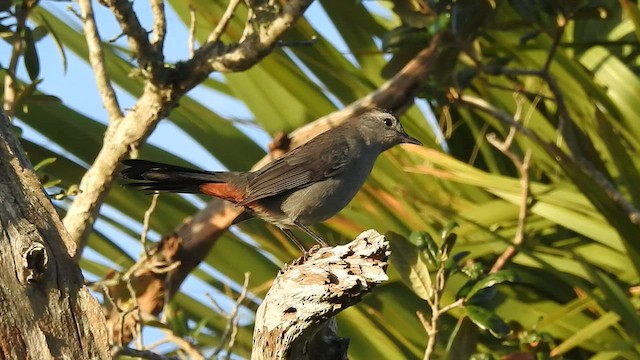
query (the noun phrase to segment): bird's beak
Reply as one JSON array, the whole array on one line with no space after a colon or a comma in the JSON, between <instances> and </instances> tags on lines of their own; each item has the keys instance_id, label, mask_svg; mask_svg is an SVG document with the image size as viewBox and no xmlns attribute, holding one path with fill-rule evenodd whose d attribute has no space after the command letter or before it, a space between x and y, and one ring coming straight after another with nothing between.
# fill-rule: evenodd
<instances>
[{"instance_id":1,"label":"bird's beak","mask_svg":"<svg viewBox=\"0 0 640 360\"><path fill-rule=\"evenodd\" d=\"M423 145L420 141L412 137L405 133L404 133L402 134L401 135L401 143L411 144L418 145Z\"/></svg>"}]
</instances>

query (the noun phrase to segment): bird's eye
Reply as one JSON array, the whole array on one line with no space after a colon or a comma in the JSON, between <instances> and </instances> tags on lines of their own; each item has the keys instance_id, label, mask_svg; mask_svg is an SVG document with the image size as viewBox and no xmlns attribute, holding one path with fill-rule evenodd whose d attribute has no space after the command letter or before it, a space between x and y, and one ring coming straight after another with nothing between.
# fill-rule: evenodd
<instances>
[{"instance_id":1,"label":"bird's eye","mask_svg":"<svg viewBox=\"0 0 640 360\"><path fill-rule=\"evenodd\" d=\"M386 118L385 117L384 122L387 127L390 127L394 125L394 122L392 118Z\"/></svg>"}]
</instances>

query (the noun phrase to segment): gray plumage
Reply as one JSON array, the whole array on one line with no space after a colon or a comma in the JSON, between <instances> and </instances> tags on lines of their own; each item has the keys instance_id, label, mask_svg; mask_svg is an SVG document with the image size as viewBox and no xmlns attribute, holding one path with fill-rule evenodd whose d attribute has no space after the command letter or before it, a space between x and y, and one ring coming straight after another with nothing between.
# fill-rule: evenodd
<instances>
[{"instance_id":1,"label":"gray plumage","mask_svg":"<svg viewBox=\"0 0 640 360\"><path fill-rule=\"evenodd\" d=\"M223 198L245 208L246 214L242 219L255 215L281 228L290 237L294 236L288 229L297 226L323 245L324 241L305 226L327 220L346 206L356 194L370 173L377 158L384 151L400 143L421 144L417 140L407 135L399 121L392 114L379 110L370 110L333 129L326 131L256 171L250 172L208 172L142 160L126 160L122 162L129 167L122 171L122 177L133 180L126 185L153 192L163 191L174 192L203 193ZM300 246L296 239L291 239Z\"/></svg>"}]
</instances>

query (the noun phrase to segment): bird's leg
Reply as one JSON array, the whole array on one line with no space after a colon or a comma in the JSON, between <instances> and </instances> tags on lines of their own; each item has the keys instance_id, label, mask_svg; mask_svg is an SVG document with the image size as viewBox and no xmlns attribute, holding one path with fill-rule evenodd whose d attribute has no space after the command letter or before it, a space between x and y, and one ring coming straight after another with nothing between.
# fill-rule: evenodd
<instances>
[{"instance_id":1,"label":"bird's leg","mask_svg":"<svg viewBox=\"0 0 640 360\"><path fill-rule=\"evenodd\" d=\"M297 226L297 227L303 231L312 238L319 244L323 247L327 247L329 246L320 236L315 233L305 225L300 222L300 221L296 220L292 222Z\"/></svg>"},{"instance_id":2,"label":"bird's leg","mask_svg":"<svg viewBox=\"0 0 640 360\"><path fill-rule=\"evenodd\" d=\"M304 253L307 251L306 250L304 247L295 236L291 230L286 228L280 228L280 230Z\"/></svg>"}]
</instances>

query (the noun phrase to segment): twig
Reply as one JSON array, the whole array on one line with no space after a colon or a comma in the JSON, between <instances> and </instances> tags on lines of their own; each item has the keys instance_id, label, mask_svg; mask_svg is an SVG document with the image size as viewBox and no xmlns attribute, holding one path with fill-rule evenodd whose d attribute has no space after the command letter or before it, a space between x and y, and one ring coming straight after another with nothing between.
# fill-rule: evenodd
<instances>
[{"instance_id":1,"label":"twig","mask_svg":"<svg viewBox=\"0 0 640 360\"><path fill-rule=\"evenodd\" d=\"M515 87L513 88L499 84L492 83L488 81L485 81L486 85L489 87L506 91L519 93L530 97L539 98L543 100L554 100L554 99L550 97L543 94L529 91L519 87Z\"/></svg>"},{"instance_id":2,"label":"twig","mask_svg":"<svg viewBox=\"0 0 640 360\"><path fill-rule=\"evenodd\" d=\"M431 307L432 311L431 318L427 319L425 315L421 312L417 310L416 314L428 335L428 340L423 359L427 360L431 359L436 343L438 331L438 323L440 316L455 308L462 307L464 304L464 298L461 298L446 306L439 308L439 303L435 307Z\"/></svg>"},{"instance_id":3,"label":"twig","mask_svg":"<svg viewBox=\"0 0 640 360\"><path fill-rule=\"evenodd\" d=\"M433 285L433 291L431 297L428 297L427 300L431 309L431 316L428 321L421 312L417 312L418 317L426 331L428 336L428 340L423 359L426 360L430 360L437 342L437 337L439 329L440 316L453 309L464 305L464 298L461 298L446 306L441 307L441 298L446 282L446 272L444 264L447 262L448 257L444 252L440 261L440 265L437 270L435 277L435 282Z\"/></svg>"},{"instance_id":4,"label":"twig","mask_svg":"<svg viewBox=\"0 0 640 360\"><path fill-rule=\"evenodd\" d=\"M172 343L177 346L189 356L189 359L198 360L205 359L201 351L188 341L177 335L174 332L167 328L161 328L160 330L164 333L165 337L154 342L145 347L150 350L158 347L163 344ZM163 323L166 323L166 321L159 321Z\"/></svg>"},{"instance_id":5,"label":"twig","mask_svg":"<svg viewBox=\"0 0 640 360\"><path fill-rule=\"evenodd\" d=\"M101 39L96 24L91 0L78 0L81 11L81 16L85 37L89 52L89 60L95 75L98 91L102 99L103 104L112 122L116 122L121 120L123 116L118 100L105 67L104 57Z\"/></svg>"},{"instance_id":6,"label":"twig","mask_svg":"<svg viewBox=\"0 0 640 360\"><path fill-rule=\"evenodd\" d=\"M184 81L177 85L183 87L190 88L194 86L193 81L199 81L213 71L224 72L233 72L246 70L258 61L271 52L282 34L286 31L305 10L311 4L312 0L292 0L284 3L279 12L264 14L272 19L266 24L260 24L260 31L250 30L260 22L260 18L251 15L251 10L248 19L248 23L245 28L246 37L244 33L239 43L232 46L222 46L218 43L207 42L197 50L192 58L183 64L185 66L175 69L180 72Z\"/></svg>"},{"instance_id":7,"label":"twig","mask_svg":"<svg viewBox=\"0 0 640 360\"><path fill-rule=\"evenodd\" d=\"M164 0L150 0L151 9L153 14L153 29L151 39L151 44L155 50L157 54L162 54L163 48L166 32L166 17Z\"/></svg>"},{"instance_id":8,"label":"twig","mask_svg":"<svg viewBox=\"0 0 640 360\"><path fill-rule=\"evenodd\" d=\"M521 196L520 201L517 227L513 242L497 259L489 272L494 273L502 269L506 264L517 252L517 248L524 242L525 238L526 220L528 215L529 205L529 190L530 186L529 165L531 151L528 149L522 161L510 148L517 130L512 125L508 135L503 142L499 141L494 133L487 135L487 141L500 151L511 160L520 173ZM519 103L514 120L519 121L522 105Z\"/></svg>"},{"instance_id":9,"label":"twig","mask_svg":"<svg viewBox=\"0 0 640 360\"><path fill-rule=\"evenodd\" d=\"M147 31L143 28L133 7L133 3L128 0L98 0L101 4L109 8L114 14L124 34L128 36L129 47L137 60L141 68L144 69L158 61L158 56L162 54L156 52L149 41Z\"/></svg>"},{"instance_id":10,"label":"twig","mask_svg":"<svg viewBox=\"0 0 640 360\"><path fill-rule=\"evenodd\" d=\"M190 22L189 29L189 37L188 39L189 55L192 59L195 53L195 44L196 40L195 38L196 34L197 20L195 9L192 5L189 5Z\"/></svg>"},{"instance_id":11,"label":"twig","mask_svg":"<svg viewBox=\"0 0 640 360\"><path fill-rule=\"evenodd\" d=\"M179 346L189 357L189 359L196 360L203 360L206 358L202 354L200 350L196 348L193 344L183 338L178 336L168 329L161 329L169 341Z\"/></svg>"},{"instance_id":12,"label":"twig","mask_svg":"<svg viewBox=\"0 0 640 360\"><path fill-rule=\"evenodd\" d=\"M554 34L552 45L544 65L542 69L542 72L548 73L555 54L557 50L564 33L566 26L567 20L563 14L557 20L557 26L555 36Z\"/></svg>"},{"instance_id":13,"label":"twig","mask_svg":"<svg viewBox=\"0 0 640 360\"><path fill-rule=\"evenodd\" d=\"M149 207L145 212L143 219L143 227L140 238L143 249L146 257L150 256L149 250L146 245L147 235L149 230L150 224L150 219L151 215L155 209L159 195L159 193L155 193L152 197L151 203Z\"/></svg>"},{"instance_id":14,"label":"twig","mask_svg":"<svg viewBox=\"0 0 640 360\"><path fill-rule=\"evenodd\" d=\"M222 34L226 29L230 21L233 17L235 11L241 0L230 0L228 5L224 13L219 22L215 28L209 36L206 42L214 42L212 43L218 42Z\"/></svg>"},{"instance_id":15,"label":"twig","mask_svg":"<svg viewBox=\"0 0 640 360\"><path fill-rule=\"evenodd\" d=\"M133 306L130 311L136 311L137 321L134 321L134 331L133 336L137 341L138 348L141 349L143 348L143 342L142 335L143 325L142 316L143 318L142 310L140 307L138 299L137 294L133 286L130 278L125 280L126 287L130 297L133 301ZM121 336L124 336L124 331L122 331Z\"/></svg>"},{"instance_id":16,"label":"twig","mask_svg":"<svg viewBox=\"0 0 640 360\"><path fill-rule=\"evenodd\" d=\"M244 281L242 291L236 300L233 308L229 314L227 314L227 323L223 334L221 337L220 346L212 355L218 356L221 351L225 350L229 358L234 344L238 329L238 312L247 294L249 282L250 274L249 272L245 272L244 277Z\"/></svg>"}]
</instances>

